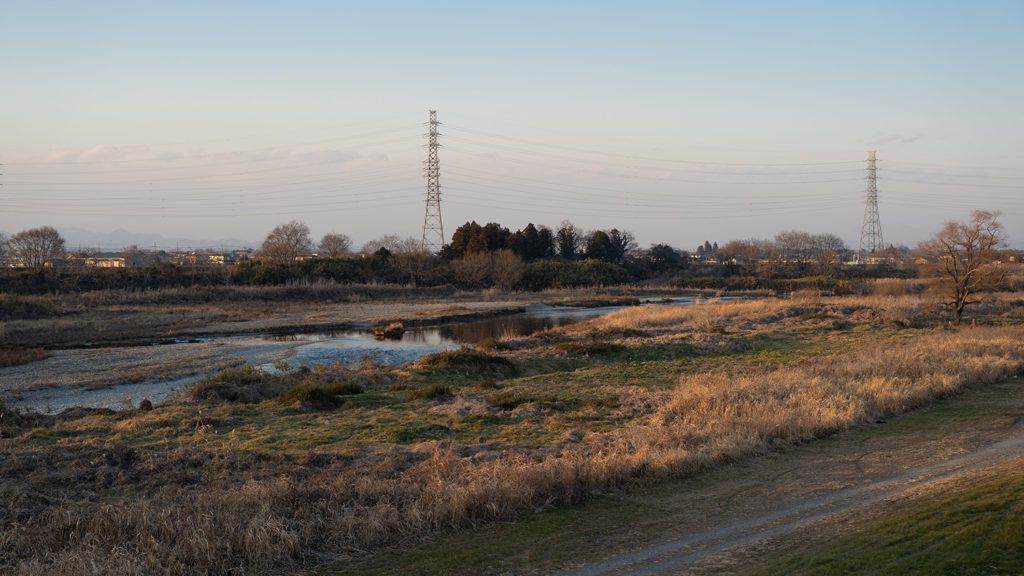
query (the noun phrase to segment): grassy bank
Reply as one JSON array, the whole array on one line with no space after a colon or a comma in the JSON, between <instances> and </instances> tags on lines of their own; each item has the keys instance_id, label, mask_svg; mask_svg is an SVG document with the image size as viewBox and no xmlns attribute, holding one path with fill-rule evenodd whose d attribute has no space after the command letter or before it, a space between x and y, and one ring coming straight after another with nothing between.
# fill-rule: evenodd
<instances>
[{"instance_id":1,"label":"grassy bank","mask_svg":"<svg viewBox=\"0 0 1024 576\"><path fill-rule=\"evenodd\" d=\"M322 554L355 554L482 522L514 518L519 511L571 504L608 490L687 476L776 447L800 442L908 410L971 385L993 382L1024 369L1024 338L1018 306L991 309L987 320L1000 325L946 331L922 299L911 296L831 298L807 296L783 300L706 304L687 308L641 307L529 338L498 342L487 351L446 352L396 369L369 364L297 371L283 376L238 369L203 383L185 397L153 409L113 413L82 411L58 416L4 415L4 493L13 504L3 509L2 566L24 573L81 573L96 563L107 573L218 573L272 570L314 560Z\"/></svg>"}]
</instances>

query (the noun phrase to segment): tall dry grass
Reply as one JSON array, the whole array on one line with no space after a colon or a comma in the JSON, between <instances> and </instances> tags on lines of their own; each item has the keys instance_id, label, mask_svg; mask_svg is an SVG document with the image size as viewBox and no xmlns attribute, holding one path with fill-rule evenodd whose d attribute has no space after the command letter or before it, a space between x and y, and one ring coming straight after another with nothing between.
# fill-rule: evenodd
<instances>
[{"instance_id":1,"label":"tall dry grass","mask_svg":"<svg viewBox=\"0 0 1024 576\"><path fill-rule=\"evenodd\" d=\"M361 460L300 477L271 477L237 486L168 489L133 502L107 505L71 504L54 507L19 524L6 524L0 534L0 566L24 574L215 574L276 570L321 551L360 552L446 528L512 516L517 510L577 501L600 490L690 473L782 442L816 437L880 416L901 412L971 384L988 382L1024 371L1024 329L1019 327L977 328L928 335L778 369L732 377L716 374L686 375L645 424L619 433L590 436L557 452L515 451L488 453L440 442L384 450ZM738 308L753 313L778 313L752 302Z\"/></svg>"},{"instance_id":2,"label":"tall dry grass","mask_svg":"<svg viewBox=\"0 0 1024 576\"><path fill-rule=\"evenodd\" d=\"M567 326L564 330L571 333L603 332L607 333L631 331L688 330L705 331L716 328L727 328L735 330L749 330L770 327L774 324L811 315L826 316L853 321L864 320L896 322L910 326L932 312L924 298L918 295L877 295L833 297L810 293L801 293L789 298L770 298L729 301L712 300L683 306L669 306L649 305L628 308L584 322Z\"/></svg>"}]
</instances>

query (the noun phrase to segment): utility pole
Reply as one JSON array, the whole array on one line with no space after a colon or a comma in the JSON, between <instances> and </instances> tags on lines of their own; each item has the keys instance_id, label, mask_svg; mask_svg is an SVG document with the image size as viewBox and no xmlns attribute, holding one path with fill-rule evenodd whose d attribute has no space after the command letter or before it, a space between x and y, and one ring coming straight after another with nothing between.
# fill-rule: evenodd
<instances>
[{"instance_id":1,"label":"utility pole","mask_svg":"<svg viewBox=\"0 0 1024 576\"><path fill-rule=\"evenodd\" d=\"M868 152L866 179L867 183L865 208L859 244L858 255L858 260L870 254L876 254L884 248L879 216L877 197L876 151L872 150Z\"/></svg>"},{"instance_id":2,"label":"utility pole","mask_svg":"<svg viewBox=\"0 0 1024 576\"><path fill-rule=\"evenodd\" d=\"M438 151L439 145L437 141L439 134L437 130L438 122L436 116L436 110L429 110L428 156L426 162L426 172L427 188L425 212L421 243L421 249L426 252L437 253L444 247L444 235L441 215L440 200L439 168Z\"/></svg>"}]
</instances>

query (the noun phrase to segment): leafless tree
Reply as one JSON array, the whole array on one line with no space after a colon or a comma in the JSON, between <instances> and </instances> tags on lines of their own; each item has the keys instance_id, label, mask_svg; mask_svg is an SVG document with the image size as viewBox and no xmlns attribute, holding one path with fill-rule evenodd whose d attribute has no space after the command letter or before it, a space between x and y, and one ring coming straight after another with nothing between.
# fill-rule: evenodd
<instances>
[{"instance_id":1,"label":"leafless tree","mask_svg":"<svg viewBox=\"0 0 1024 576\"><path fill-rule=\"evenodd\" d=\"M525 263L521 257L506 248L495 252L490 253L491 259L491 277L495 285L503 291L510 291L522 278L526 267Z\"/></svg>"},{"instance_id":2,"label":"leafless tree","mask_svg":"<svg viewBox=\"0 0 1024 576\"><path fill-rule=\"evenodd\" d=\"M18 232L7 242L13 259L28 268L39 271L43 270L47 265L52 266L60 264L66 253L65 246L65 241L53 227L47 226Z\"/></svg>"},{"instance_id":3,"label":"leafless tree","mask_svg":"<svg viewBox=\"0 0 1024 576\"><path fill-rule=\"evenodd\" d=\"M978 211L972 213L971 219L966 222L947 221L942 229L919 247L921 253L937 264L938 272L944 280L942 287L944 301L952 310L954 324L960 324L965 306L980 302L979 294L998 285L1004 277L994 264L999 255L999 249L1005 246L1006 236L1002 225L998 220L1000 211Z\"/></svg>"},{"instance_id":4,"label":"leafless tree","mask_svg":"<svg viewBox=\"0 0 1024 576\"><path fill-rule=\"evenodd\" d=\"M351 240L347 235L339 233L331 233L323 235L319 245L319 251L321 256L329 258L338 258L348 255L351 249Z\"/></svg>"},{"instance_id":5,"label":"leafless tree","mask_svg":"<svg viewBox=\"0 0 1024 576\"><path fill-rule=\"evenodd\" d=\"M312 249L312 244L309 227L296 219L273 229L266 238L260 250L260 258L273 263L286 263L294 261L298 257L309 253Z\"/></svg>"},{"instance_id":6,"label":"leafless tree","mask_svg":"<svg viewBox=\"0 0 1024 576\"><path fill-rule=\"evenodd\" d=\"M473 252L465 255L462 259L453 261L452 265L454 270L456 279L463 284L472 287L482 287L491 276L492 268L490 254L485 252Z\"/></svg>"},{"instance_id":7,"label":"leafless tree","mask_svg":"<svg viewBox=\"0 0 1024 576\"><path fill-rule=\"evenodd\" d=\"M8 255L9 251L8 239L5 233L0 232L0 267L5 267L8 265L9 261Z\"/></svg>"},{"instance_id":8,"label":"leafless tree","mask_svg":"<svg viewBox=\"0 0 1024 576\"><path fill-rule=\"evenodd\" d=\"M835 275L840 271L843 259L849 250L844 241L833 234L825 233L811 236L811 257L819 274L828 275Z\"/></svg>"},{"instance_id":9,"label":"leafless tree","mask_svg":"<svg viewBox=\"0 0 1024 576\"><path fill-rule=\"evenodd\" d=\"M411 237L403 238L396 234L388 234L376 239L366 242L360 251L364 254L372 254L378 251L382 248L393 254L404 253L412 253L421 251L420 241Z\"/></svg>"},{"instance_id":10,"label":"leafless tree","mask_svg":"<svg viewBox=\"0 0 1024 576\"><path fill-rule=\"evenodd\" d=\"M775 237L775 244L782 249L784 259L790 262L803 263L811 260L813 249L813 239L811 235L807 233L794 230L779 232Z\"/></svg>"}]
</instances>

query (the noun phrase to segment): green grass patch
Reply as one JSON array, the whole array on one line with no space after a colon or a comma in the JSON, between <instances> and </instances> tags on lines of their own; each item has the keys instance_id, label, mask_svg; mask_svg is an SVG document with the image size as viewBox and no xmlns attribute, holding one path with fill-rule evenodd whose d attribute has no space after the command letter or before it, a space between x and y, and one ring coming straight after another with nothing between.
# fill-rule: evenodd
<instances>
[{"instance_id":1,"label":"green grass patch","mask_svg":"<svg viewBox=\"0 0 1024 576\"><path fill-rule=\"evenodd\" d=\"M574 354L584 355L588 356L592 355L607 354L620 351L624 348L620 345L601 341L594 341L590 342L564 342L556 344L555 348L562 351Z\"/></svg>"},{"instance_id":2,"label":"green grass patch","mask_svg":"<svg viewBox=\"0 0 1024 576\"><path fill-rule=\"evenodd\" d=\"M765 569L762 573L831 575L850 574L1024 574L1024 476L1012 467L997 477L978 480L960 489L946 490L936 498L905 503L893 512L871 522L853 534L831 540Z\"/></svg>"},{"instance_id":3,"label":"green grass patch","mask_svg":"<svg viewBox=\"0 0 1024 576\"><path fill-rule=\"evenodd\" d=\"M508 358L492 355L482 351L469 348L462 348L458 350L437 353L425 357L419 362L423 365L440 369L456 369L473 372L481 373L496 372L504 374L511 374L515 372L515 366Z\"/></svg>"},{"instance_id":4,"label":"green grass patch","mask_svg":"<svg viewBox=\"0 0 1024 576\"><path fill-rule=\"evenodd\" d=\"M409 395L409 399L428 400L439 398L450 397L453 395L451 388L448 386L440 384L434 384L429 386L413 390Z\"/></svg>"},{"instance_id":5,"label":"green grass patch","mask_svg":"<svg viewBox=\"0 0 1024 576\"><path fill-rule=\"evenodd\" d=\"M422 440L441 439L450 436L451 432L450 428L444 425L438 424L430 424L421 426L404 426L393 429L388 432L389 439L394 442L399 443L408 443Z\"/></svg>"},{"instance_id":6,"label":"green grass patch","mask_svg":"<svg viewBox=\"0 0 1024 576\"><path fill-rule=\"evenodd\" d=\"M300 385L292 388L277 398L278 402L287 405L298 403L305 404L319 410L325 410L339 407L346 402L345 396L360 394L364 391L362 387L353 383L340 383L327 385Z\"/></svg>"},{"instance_id":7,"label":"green grass patch","mask_svg":"<svg viewBox=\"0 0 1024 576\"><path fill-rule=\"evenodd\" d=\"M492 406L505 410L513 410L521 405L529 403L535 404L539 407L546 408L564 409L567 403L560 400L557 396L551 395L533 395L525 393L515 392L504 393L498 394L488 399L488 403Z\"/></svg>"}]
</instances>

